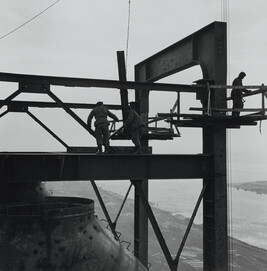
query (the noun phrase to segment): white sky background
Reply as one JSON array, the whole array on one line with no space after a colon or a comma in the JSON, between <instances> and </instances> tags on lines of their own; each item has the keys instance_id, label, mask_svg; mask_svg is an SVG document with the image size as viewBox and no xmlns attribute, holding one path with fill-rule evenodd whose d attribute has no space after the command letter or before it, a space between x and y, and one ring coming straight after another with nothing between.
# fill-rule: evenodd
<instances>
[{"instance_id":1,"label":"white sky background","mask_svg":"<svg viewBox=\"0 0 267 271\"><path fill-rule=\"evenodd\" d=\"M62 0L31 22L15 32L0 40L0 72L88 78L118 79L116 51L126 50L128 0L106 0L102 1L78 0ZM188 0L184 1L172 0L131 0L131 17L127 75L129 80L134 80L134 65L157 52L213 22L222 20L222 0ZM243 84L254 85L267 84L267 72L266 60L267 56L265 28L267 24L266 10L267 4L266 0L229 0L229 53L228 82L231 83L241 70L248 74ZM259 133L259 126L233 130L228 134L231 145L232 177L234 181L267 180L267 122L262 122L262 134ZM26 115L10 113L0 119L0 151L36 151L63 150L62 146ZM0 37L24 23L56 1L50 0L0 0ZM77 146L95 145L94 140L62 110L50 109L30 109L45 123L68 144ZM152 142L155 152L166 153L201 153L201 129L181 129L182 137L169 142ZM57 87L54 92L64 101L93 103L102 100L107 103L117 103L120 99L118 90L82 89ZM151 115L161 112L169 112L175 102L175 94L151 93ZM164 82L187 84L202 77L199 66L166 79ZM0 99L5 98L17 89L16 85L0 83ZM201 105L195 100L195 96L185 98L184 108ZM246 101L245 107L260 107L260 98ZM78 109L78 113L85 121L89 112ZM112 144L132 145L132 142L112 142ZM36 99L36 97L20 96L26 98ZM129 95L133 100L133 91Z\"/></svg>"}]
</instances>

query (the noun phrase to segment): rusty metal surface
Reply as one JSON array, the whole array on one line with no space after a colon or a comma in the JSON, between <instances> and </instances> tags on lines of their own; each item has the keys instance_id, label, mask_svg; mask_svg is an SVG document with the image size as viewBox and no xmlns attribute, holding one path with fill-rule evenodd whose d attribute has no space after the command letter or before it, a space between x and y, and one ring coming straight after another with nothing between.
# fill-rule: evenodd
<instances>
[{"instance_id":1,"label":"rusty metal surface","mask_svg":"<svg viewBox=\"0 0 267 271\"><path fill-rule=\"evenodd\" d=\"M177 179L207 178L212 177L211 170L213 160L211 155L152 155L148 154L136 155L114 154L101 155L81 153L0 153L0 182L43 181L87 180L106 180L153 179Z\"/></svg>"},{"instance_id":2,"label":"rusty metal surface","mask_svg":"<svg viewBox=\"0 0 267 271\"><path fill-rule=\"evenodd\" d=\"M34 271L40 270L45 271L70 270L75 271L104 271L108 270L113 271L143 271L147 270L119 241L115 240L111 232L104 228L94 215L93 200L78 198L56 197L52 197L41 203L31 204L4 205L0 206L0 270L5 271L21 270Z\"/></svg>"}]
</instances>

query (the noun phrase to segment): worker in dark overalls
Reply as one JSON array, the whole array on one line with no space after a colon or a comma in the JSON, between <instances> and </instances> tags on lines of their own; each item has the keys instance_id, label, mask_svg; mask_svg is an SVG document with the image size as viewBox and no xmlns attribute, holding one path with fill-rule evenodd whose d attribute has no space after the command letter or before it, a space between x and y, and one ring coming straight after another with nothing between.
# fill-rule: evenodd
<instances>
[{"instance_id":1,"label":"worker in dark overalls","mask_svg":"<svg viewBox=\"0 0 267 271\"><path fill-rule=\"evenodd\" d=\"M251 91L244 88L245 89L232 89L231 93L231 97L233 101L233 109L242 109L244 106L243 94L251 92ZM246 75L245 72L240 72L238 77L234 79L233 83L231 84L234 86L243 86L242 80L243 80ZM233 111L232 114L232 116L237 117L240 115L240 111Z\"/></svg>"},{"instance_id":2,"label":"worker in dark overalls","mask_svg":"<svg viewBox=\"0 0 267 271\"><path fill-rule=\"evenodd\" d=\"M119 121L117 117L117 116L112 113L104 106L102 101L98 102L97 102L96 106L90 113L87 120L87 125L88 123L89 128L91 128L91 123L94 116L95 118L95 124L94 122L95 130L95 136L97 144L97 152L98 154L102 154L102 146L104 145L105 149L105 153L108 153L110 149L109 142L109 127L108 129L109 123L107 118L108 116L111 118L116 121Z\"/></svg>"},{"instance_id":3,"label":"worker in dark overalls","mask_svg":"<svg viewBox=\"0 0 267 271\"><path fill-rule=\"evenodd\" d=\"M131 139L134 144L136 149L135 154L141 154L141 142L140 140L144 132L145 125L143 121L136 111L132 109L130 105L126 106L125 110L127 118L124 124L124 128L130 133Z\"/></svg>"}]
</instances>

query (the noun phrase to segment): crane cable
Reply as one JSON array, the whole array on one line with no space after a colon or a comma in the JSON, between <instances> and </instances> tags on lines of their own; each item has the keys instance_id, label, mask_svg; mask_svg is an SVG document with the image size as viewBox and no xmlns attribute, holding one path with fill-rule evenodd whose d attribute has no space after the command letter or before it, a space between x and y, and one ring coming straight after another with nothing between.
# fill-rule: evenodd
<instances>
[{"instance_id":1,"label":"crane cable","mask_svg":"<svg viewBox=\"0 0 267 271\"><path fill-rule=\"evenodd\" d=\"M56 1L45 9L43 10L39 13L27 21L25 22L21 25L12 30L5 34L0 37L0 40L8 36L21 28L32 21L38 17L43 13L45 12L60 1L61 0L58 0Z\"/></svg>"},{"instance_id":2,"label":"crane cable","mask_svg":"<svg viewBox=\"0 0 267 271\"><path fill-rule=\"evenodd\" d=\"M130 25L131 9L131 0L129 0L128 5L128 15L127 30L126 46L126 61L125 59L126 65L125 65L126 67L126 73L127 71L128 58L129 46L130 30Z\"/></svg>"},{"instance_id":3,"label":"crane cable","mask_svg":"<svg viewBox=\"0 0 267 271\"><path fill-rule=\"evenodd\" d=\"M233 270L233 230L232 209L232 173L231 162L232 164L231 147L232 142L231 135L231 130L227 129L227 158L226 156L227 162L227 177L228 202L227 201L228 209L228 226L229 224L228 234L230 237L228 242L229 250L229 257L228 262L229 270ZM229 8L229 0L221 0L221 20L227 23L227 64L228 62L227 69L227 81L229 85L230 83L230 29Z\"/></svg>"}]
</instances>

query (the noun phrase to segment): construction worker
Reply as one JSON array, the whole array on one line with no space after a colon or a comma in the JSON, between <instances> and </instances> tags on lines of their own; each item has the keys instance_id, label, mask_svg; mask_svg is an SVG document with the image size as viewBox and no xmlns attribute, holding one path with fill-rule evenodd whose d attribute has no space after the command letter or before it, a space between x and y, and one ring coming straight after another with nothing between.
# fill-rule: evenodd
<instances>
[{"instance_id":1,"label":"construction worker","mask_svg":"<svg viewBox=\"0 0 267 271\"><path fill-rule=\"evenodd\" d=\"M141 154L141 142L140 140L143 134L145 125L143 121L136 111L132 109L130 105L126 106L125 110L127 117L127 118L124 124L124 128L129 131L131 138L131 139L134 144L136 149L135 154Z\"/></svg>"},{"instance_id":2,"label":"construction worker","mask_svg":"<svg viewBox=\"0 0 267 271\"><path fill-rule=\"evenodd\" d=\"M102 154L102 146L104 145L105 149L105 153L108 153L110 148L109 143L109 128L108 130L109 123L107 117L108 116L114 120L119 121L117 117L117 116L112 113L104 106L102 101L98 101L100 102L97 102L96 106L90 113L87 120L87 125L88 123L89 128L91 128L91 123L94 116L95 118L95 124L94 122L95 130L95 136L97 144L97 152L98 154Z\"/></svg>"},{"instance_id":3,"label":"construction worker","mask_svg":"<svg viewBox=\"0 0 267 271\"><path fill-rule=\"evenodd\" d=\"M244 106L243 93L248 93L252 91L245 89L232 89L231 93L231 97L233 101L233 109L242 109ZM243 80L246 75L245 72L240 72L237 78L234 79L232 85L235 86L243 86L242 80ZM232 116L237 117L240 115L240 111L233 111L232 114Z\"/></svg>"}]
</instances>

